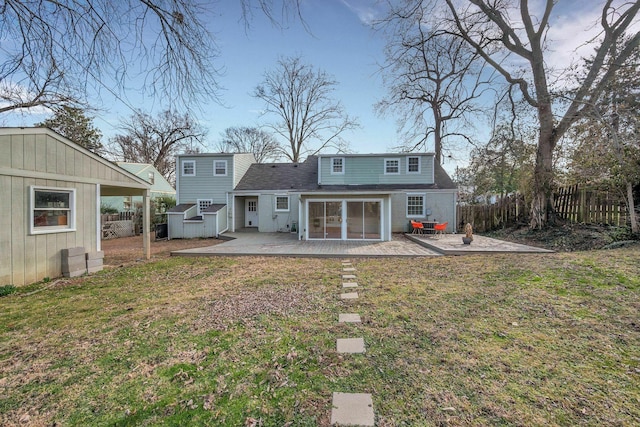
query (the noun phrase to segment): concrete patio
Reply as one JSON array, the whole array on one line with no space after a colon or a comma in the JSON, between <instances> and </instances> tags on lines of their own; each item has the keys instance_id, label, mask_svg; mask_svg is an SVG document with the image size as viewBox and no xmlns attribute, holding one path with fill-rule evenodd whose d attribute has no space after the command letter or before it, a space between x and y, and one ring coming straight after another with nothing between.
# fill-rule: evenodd
<instances>
[{"instance_id":1,"label":"concrete patio","mask_svg":"<svg viewBox=\"0 0 640 427\"><path fill-rule=\"evenodd\" d=\"M189 249L171 252L171 255L188 256L241 256L245 255L266 256L319 257L340 257L347 256L370 257L399 257L436 256L441 255L433 250L410 241L400 234L394 235L392 241L337 241L333 240L317 241L310 241L296 240L296 233L270 233L248 232L237 232L235 233L225 233L222 238L230 240L223 243L208 247Z\"/></svg>"},{"instance_id":2,"label":"concrete patio","mask_svg":"<svg viewBox=\"0 0 640 427\"><path fill-rule=\"evenodd\" d=\"M500 253L552 253L553 251L526 245L509 242L487 237L476 235L473 236L473 242L469 245L463 245L462 240L463 234L447 234L438 236L426 234L405 234L406 238L420 245L435 251L443 255L489 254Z\"/></svg>"},{"instance_id":3,"label":"concrete patio","mask_svg":"<svg viewBox=\"0 0 640 427\"><path fill-rule=\"evenodd\" d=\"M333 240L317 241L309 241L297 240L294 233L274 233L239 232L235 233L225 233L222 238L229 241L214 246L174 251L170 254L177 256L280 256L303 257L339 257L346 256L369 257L413 257L491 253L548 253L553 251L513 243L476 235L471 245L462 245L461 234L451 234L437 237L430 235L394 234L392 241L383 242L375 241L337 241Z\"/></svg>"}]
</instances>

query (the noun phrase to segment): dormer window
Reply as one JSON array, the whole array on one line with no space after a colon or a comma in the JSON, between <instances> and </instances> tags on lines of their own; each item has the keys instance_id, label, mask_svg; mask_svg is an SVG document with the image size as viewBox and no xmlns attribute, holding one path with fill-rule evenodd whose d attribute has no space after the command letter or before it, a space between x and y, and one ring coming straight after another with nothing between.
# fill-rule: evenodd
<instances>
[{"instance_id":1,"label":"dormer window","mask_svg":"<svg viewBox=\"0 0 640 427\"><path fill-rule=\"evenodd\" d=\"M407 173L410 174L419 174L421 171L421 158L418 156L409 156L411 157L407 157Z\"/></svg>"},{"instance_id":2,"label":"dormer window","mask_svg":"<svg viewBox=\"0 0 640 427\"><path fill-rule=\"evenodd\" d=\"M385 159L384 162L384 171L385 175L394 174L399 174L400 172L400 160L398 159Z\"/></svg>"},{"instance_id":3,"label":"dormer window","mask_svg":"<svg viewBox=\"0 0 640 427\"><path fill-rule=\"evenodd\" d=\"M342 157L334 157L336 158L331 158L331 174L344 174L344 158Z\"/></svg>"}]
</instances>

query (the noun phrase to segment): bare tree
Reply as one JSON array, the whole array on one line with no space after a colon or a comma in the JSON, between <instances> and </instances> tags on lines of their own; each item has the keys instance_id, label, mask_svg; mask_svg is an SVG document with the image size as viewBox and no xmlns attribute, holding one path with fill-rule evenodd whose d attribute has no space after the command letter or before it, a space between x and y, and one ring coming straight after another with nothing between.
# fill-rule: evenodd
<instances>
[{"instance_id":1,"label":"bare tree","mask_svg":"<svg viewBox=\"0 0 640 427\"><path fill-rule=\"evenodd\" d=\"M592 41L596 54L573 97L564 110L554 100L551 83L552 71L544 57L551 43L547 38L552 11L557 2L553 0L545 0L539 13L530 10L530 1L522 0L516 5L512 2L481 0L445 0L445 14L439 16L440 28L461 39L499 73L510 84L517 86L525 100L536 110L539 127L534 178L534 194L532 205L530 227L541 227L556 220L553 204L553 159L555 146L572 124L588 112L588 105L598 98L608 83L640 42L640 32L628 33L628 40L620 50L616 50L613 60L605 64L605 58L635 22L640 2L617 2L606 0L602 7L599 23L600 36ZM507 67L509 56L516 57L522 67L515 71Z\"/></svg>"},{"instance_id":2,"label":"bare tree","mask_svg":"<svg viewBox=\"0 0 640 427\"><path fill-rule=\"evenodd\" d=\"M120 129L124 132L110 139L111 156L120 161L152 164L169 182L175 182L175 163L174 156L182 151L197 152L198 146L203 144L206 133L188 114L181 115L166 109L155 118L141 112L136 113L122 123Z\"/></svg>"},{"instance_id":3,"label":"bare tree","mask_svg":"<svg viewBox=\"0 0 640 427\"><path fill-rule=\"evenodd\" d=\"M210 3L185 0L6 0L0 3L0 38L3 42L0 59L0 113L20 109L38 107L54 108L59 105L82 106L90 90L107 91L119 97L125 89L134 88L135 81L141 82L137 88L146 96L160 96L166 104L188 108L202 100L218 99L218 68L212 64L218 53L214 39L205 26L214 11ZM300 16L299 0L240 0L246 23L255 7L275 24L280 19ZM274 12L280 6L281 18Z\"/></svg>"},{"instance_id":4,"label":"bare tree","mask_svg":"<svg viewBox=\"0 0 640 427\"><path fill-rule=\"evenodd\" d=\"M298 163L305 155L312 155L331 147L339 152L346 150L347 143L340 137L344 132L358 127L357 121L346 114L341 104L330 97L338 83L326 73L302 62L300 57L280 58L277 68L265 73L263 82L256 87L253 95L266 103L265 113L277 116L281 121L269 125L277 135L281 136L289 146L283 153L292 161Z\"/></svg>"},{"instance_id":5,"label":"bare tree","mask_svg":"<svg viewBox=\"0 0 640 427\"><path fill-rule=\"evenodd\" d=\"M278 159L282 153L281 147L270 133L255 127L228 127L222 134L222 139L218 144L218 149L222 152L245 153L252 153L259 164Z\"/></svg>"},{"instance_id":6,"label":"bare tree","mask_svg":"<svg viewBox=\"0 0 640 427\"><path fill-rule=\"evenodd\" d=\"M404 151L413 151L425 148L430 138L433 138L435 157L438 162L442 162L443 145L447 139L454 138L470 139L471 115L478 113L477 100L489 86L491 75L484 76L482 64L477 53L458 38L436 32L429 32L424 23L432 11L429 5L419 2L407 8L393 6L386 19L377 24L384 29L388 40L385 50L386 63L383 69L383 76L388 89L388 96L376 105L379 112L393 111L399 115L399 129L405 132L403 145L398 148ZM465 132L458 130L461 125L465 125Z\"/></svg>"}]
</instances>

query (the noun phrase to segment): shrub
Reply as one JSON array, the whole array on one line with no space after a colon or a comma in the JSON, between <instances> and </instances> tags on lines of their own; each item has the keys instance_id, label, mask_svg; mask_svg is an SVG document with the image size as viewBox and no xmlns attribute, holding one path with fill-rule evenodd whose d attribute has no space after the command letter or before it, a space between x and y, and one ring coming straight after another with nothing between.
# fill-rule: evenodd
<instances>
[{"instance_id":1,"label":"shrub","mask_svg":"<svg viewBox=\"0 0 640 427\"><path fill-rule=\"evenodd\" d=\"M12 285L3 285L5 286L0 286L0 297L6 296L16 292L16 287Z\"/></svg>"}]
</instances>

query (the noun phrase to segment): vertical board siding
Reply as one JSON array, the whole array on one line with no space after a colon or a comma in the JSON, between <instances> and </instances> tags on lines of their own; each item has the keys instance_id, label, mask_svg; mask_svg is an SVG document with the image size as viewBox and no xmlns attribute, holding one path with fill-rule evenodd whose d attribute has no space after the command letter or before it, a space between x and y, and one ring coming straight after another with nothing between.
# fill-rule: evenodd
<instances>
[{"instance_id":1,"label":"vertical board siding","mask_svg":"<svg viewBox=\"0 0 640 427\"><path fill-rule=\"evenodd\" d=\"M13 258L11 241L12 237L12 218L14 215L3 213L0 217L0 286L5 285L12 284L12 278L11 269ZM12 201L12 178L8 176L0 175L0 200L5 201ZM9 157L0 156L0 161L6 161ZM1 147L4 141L0 140Z\"/></svg>"},{"instance_id":2,"label":"vertical board siding","mask_svg":"<svg viewBox=\"0 0 640 427\"><path fill-rule=\"evenodd\" d=\"M98 246L97 219L98 202L95 183L81 182L88 178L99 178L121 183L141 185L126 174L66 142L39 130L32 132L0 135L0 167L13 170L10 175L0 175L0 200L4 201L4 210L0 218L0 285L12 284L20 286L47 278L59 277L62 273L61 250L65 248L81 246L87 251L95 251ZM30 235L30 189L33 185L51 187L75 189L75 231ZM20 171L49 173L52 177L48 179L41 178L37 179L23 175Z\"/></svg>"}]
</instances>

